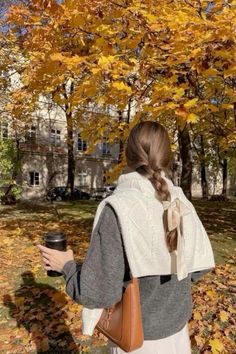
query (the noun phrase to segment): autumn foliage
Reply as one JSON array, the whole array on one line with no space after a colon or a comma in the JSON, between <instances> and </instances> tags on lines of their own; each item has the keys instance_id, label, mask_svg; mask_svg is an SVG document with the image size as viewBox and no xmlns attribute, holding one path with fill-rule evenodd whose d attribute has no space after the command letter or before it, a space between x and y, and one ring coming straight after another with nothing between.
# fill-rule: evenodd
<instances>
[{"instance_id":1,"label":"autumn foliage","mask_svg":"<svg viewBox=\"0 0 236 354\"><path fill-rule=\"evenodd\" d=\"M190 149L192 145L197 149L196 141L200 136L203 147L211 152L206 157L201 150L197 155L200 162L215 159L215 152L224 160L234 157L236 114L236 67L235 63L236 41L236 0L144 0L89 0L85 1L71 0L58 1L52 0L31 0L14 3L1 20L0 106L7 118L12 121L15 131L19 132L21 124L28 123L40 109L58 107L64 112L67 126L68 170L69 182L72 187L75 164L73 148L73 131L79 127L91 150L106 135L110 143L118 142L120 146L119 163L113 171L113 178L119 174L124 164L123 144L132 126L141 120L150 119L159 121L166 126L171 137L173 150L179 148L175 137L185 130ZM7 219L1 225L1 255L3 270L0 279L2 303L9 312L0 318L1 332L0 347L7 353L18 353L33 350L47 351L53 343L57 348L66 348L83 353L89 350L87 344L73 341L81 336L80 305L72 303L64 292L64 284L60 281L45 288L45 280L34 245L48 228L59 227L69 232L71 247L76 246L82 260L88 245L90 229L84 224L74 225L64 222L40 222L38 213L34 218L23 221ZM217 265L215 271L194 287L193 295L195 307L189 326L194 353L235 353L235 278L233 266L230 262L224 265ZM101 345L105 338L95 338ZM47 221L47 213L39 216ZM185 168L190 167L182 161ZM231 263L236 259L232 256Z\"/></svg>"},{"instance_id":2,"label":"autumn foliage","mask_svg":"<svg viewBox=\"0 0 236 354\"><path fill-rule=\"evenodd\" d=\"M91 149L106 132L111 142L124 141L132 125L141 119L157 119L165 124L173 135L177 127L181 129L186 125L194 125L194 134L203 134L206 139L217 140L220 150L226 152L232 145L235 140L235 118L233 109L235 102L235 55L236 47L235 43L236 5L235 1L217 0L213 2L200 0L189 1L117 0L119 1L90 0L83 2L68 0L57 2L53 0L32 0L26 5L11 6L6 18L12 40L22 55L21 87L13 92L8 108L16 115L25 107L28 111L38 105L38 99L43 95L50 98L56 104L63 108L67 115L71 115L70 128L77 126L84 127L83 136L90 141Z\"/></svg>"}]
</instances>

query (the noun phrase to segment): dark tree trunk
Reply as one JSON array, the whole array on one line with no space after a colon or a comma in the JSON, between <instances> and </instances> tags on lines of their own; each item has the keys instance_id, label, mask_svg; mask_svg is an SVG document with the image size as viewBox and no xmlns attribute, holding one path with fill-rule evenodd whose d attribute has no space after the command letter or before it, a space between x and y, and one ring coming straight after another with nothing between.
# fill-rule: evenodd
<instances>
[{"instance_id":1,"label":"dark tree trunk","mask_svg":"<svg viewBox=\"0 0 236 354\"><path fill-rule=\"evenodd\" d=\"M74 195L73 194L74 188L75 168L74 148L73 128L73 122L72 115L73 114L69 113L66 115L67 125L67 139L68 159L68 171L67 184L67 188L69 188L70 192L70 196Z\"/></svg>"},{"instance_id":2,"label":"dark tree trunk","mask_svg":"<svg viewBox=\"0 0 236 354\"><path fill-rule=\"evenodd\" d=\"M223 183L222 191L222 195L227 196L227 185L228 169L228 165L227 158L224 158L223 160L222 167Z\"/></svg>"},{"instance_id":3,"label":"dark tree trunk","mask_svg":"<svg viewBox=\"0 0 236 354\"><path fill-rule=\"evenodd\" d=\"M201 140L201 153L200 162L201 176L201 180L202 196L204 199L208 199L209 193L208 185L206 175L206 168L205 155L204 140L203 135L200 136Z\"/></svg>"},{"instance_id":4,"label":"dark tree trunk","mask_svg":"<svg viewBox=\"0 0 236 354\"><path fill-rule=\"evenodd\" d=\"M189 200L193 199L192 198L191 188L192 182L192 169L191 148L191 144L188 125L187 123L184 127L185 128L178 127L178 141L179 145L180 155L182 162L182 169L180 185L183 190L184 193Z\"/></svg>"},{"instance_id":5,"label":"dark tree trunk","mask_svg":"<svg viewBox=\"0 0 236 354\"><path fill-rule=\"evenodd\" d=\"M119 150L118 163L121 163L122 161L122 157L124 152L124 148L125 144L124 143L124 139L121 138L119 141ZM126 120L125 120L127 124L129 124L131 116L131 105L132 101L130 98L128 104L127 116ZM118 112L118 118L120 124L123 120L122 110Z\"/></svg>"},{"instance_id":6,"label":"dark tree trunk","mask_svg":"<svg viewBox=\"0 0 236 354\"><path fill-rule=\"evenodd\" d=\"M23 155L20 149L20 142L18 138L16 138L15 143L16 153L15 151L15 156L13 164L14 168L13 166L12 178L13 180L17 180L17 177L18 179L21 168L21 162Z\"/></svg>"},{"instance_id":7,"label":"dark tree trunk","mask_svg":"<svg viewBox=\"0 0 236 354\"><path fill-rule=\"evenodd\" d=\"M71 108L69 101L69 98L72 94L74 90L74 85L72 81L69 86L67 90L66 84L63 85L63 93L65 100L66 98L65 109L66 114L67 130L67 146L68 154L67 158L68 162L67 172L68 170L67 179L67 188L69 188L70 192L70 197L72 197L74 189L75 167L74 146L73 125L73 118ZM68 82L67 85L68 87Z\"/></svg>"},{"instance_id":8,"label":"dark tree trunk","mask_svg":"<svg viewBox=\"0 0 236 354\"><path fill-rule=\"evenodd\" d=\"M218 155L219 160L219 164L222 169L222 195L226 197L227 195L227 188L228 170L228 163L226 155L227 152L226 151L222 152L224 153L223 157L220 152L220 148L218 144L216 147Z\"/></svg>"},{"instance_id":9,"label":"dark tree trunk","mask_svg":"<svg viewBox=\"0 0 236 354\"><path fill-rule=\"evenodd\" d=\"M14 151L11 152L14 154L12 162L13 162L13 167L11 177L14 182L10 184L9 185L6 190L4 194L1 198L2 203L5 204L14 204L16 203L16 199L13 193L12 194L12 190L15 186L15 180L17 184L22 184L21 169L21 167L23 155L22 151L20 149L20 142L17 136L16 135L14 144L12 147Z\"/></svg>"},{"instance_id":10,"label":"dark tree trunk","mask_svg":"<svg viewBox=\"0 0 236 354\"><path fill-rule=\"evenodd\" d=\"M123 139L119 139L119 151L118 160L118 164L121 163L122 159L122 157L124 150L124 144ZM122 111L119 111L118 114L118 120L120 124L123 120Z\"/></svg>"},{"instance_id":11,"label":"dark tree trunk","mask_svg":"<svg viewBox=\"0 0 236 354\"><path fill-rule=\"evenodd\" d=\"M234 102L234 109L233 107L234 115L234 121L236 127L236 102Z\"/></svg>"}]
</instances>

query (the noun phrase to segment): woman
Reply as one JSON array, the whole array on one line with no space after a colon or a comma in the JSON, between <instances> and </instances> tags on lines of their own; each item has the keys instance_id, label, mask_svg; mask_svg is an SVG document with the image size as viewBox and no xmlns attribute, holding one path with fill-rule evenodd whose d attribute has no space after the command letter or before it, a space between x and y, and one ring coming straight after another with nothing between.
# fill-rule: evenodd
<instances>
[{"instance_id":1,"label":"woman","mask_svg":"<svg viewBox=\"0 0 236 354\"><path fill-rule=\"evenodd\" d=\"M66 282L66 291L75 301L84 305L82 316L83 322L83 334L92 334L103 309L116 303L121 299L123 286L130 280L129 269L133 276L139 277L140 297L144 335L144 342L141 348L132 352L139 354L191 354L191 348L187 325L192 313L191 283L198 280L215 266L211 245L205 230L192 204L185 196L181 188L174 185L168 175L171 162L171 153L169 136L165 128L157 122L147 121L136 124L131 130L125 146L126 159L130 172L120 176L114 193L99 204L95 216L89 249L82 267L75 263L72 251L62 252L40 246L46 271L51 269L63 272ZM110 353L118 354L125 353L109 340L108 346Z\"/></svg>"}]
</instances>

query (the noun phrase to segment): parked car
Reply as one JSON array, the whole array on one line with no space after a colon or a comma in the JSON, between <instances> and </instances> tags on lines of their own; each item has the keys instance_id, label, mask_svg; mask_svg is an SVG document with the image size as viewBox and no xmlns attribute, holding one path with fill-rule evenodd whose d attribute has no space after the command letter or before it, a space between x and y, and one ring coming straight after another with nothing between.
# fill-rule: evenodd
<instances>
[{"instance_id":1,"label":"parked car","mask_svg":"<svg viewBox=\"0 0 236 354\"><path fill-rule=\"evenodd\" d=\"M103 188L99 188L97 189L93 192L91 197L96 200L101 200L107 197L112 194L116 187L117 186L111 185L107 185L109 186L104 186Z\"/></svg>"},{"instance_id":2,"label":"parked car","mask_svg":"<svg viewBox=\"0 0 236 354\"><path fill-rule=\"evenodd\" d=\"M103 198L104 188L97 188L94 192L93 190L91 197L96 200L101 200Z\"/></svg>"},{"instance_id":3,"label":"parked car","mask_svg":"<svg viewBox=\"0 0 236 354\"><path fill-rule=\"evenodd\" d=\"M59 187L55 187L48 190L46 197L47 200L54 201L68 200L70 199L69 194L69 192L66 186L57 186ZM76 187L75 186L71 200L86 200L90 199L90 195L87 193L82 191Z\"/></svg>"},{"instance_id":4,"label":"parked car","mask_svg":"<svg viewBox=\"0 0 236 354\"><path fill-rule=\"evenodd\" d=\"M77 199L80 200L89 200L90 198L90 194L86 192L82 191L77 188L75 188L73 194L72 199L77 200Z\"/></svg>"},{"instance_id":5,"label":"parked car","mask_svg":"<svg viewBox=\"0 0 236 354\"><path fill-rule=\"evenodd\" d=\"M104 189L105 189L103 194L102 197L103 199L111 195L114 191L116 187L117 186L111 185L107 185L109 186L105 186Z\"/></svg>"}]
</instances>

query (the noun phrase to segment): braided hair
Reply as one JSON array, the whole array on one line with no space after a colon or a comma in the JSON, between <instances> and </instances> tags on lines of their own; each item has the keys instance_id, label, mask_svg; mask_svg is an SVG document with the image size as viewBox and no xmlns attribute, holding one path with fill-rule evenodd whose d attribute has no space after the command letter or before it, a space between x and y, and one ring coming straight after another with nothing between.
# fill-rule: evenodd
<instances>
[{"instance_id":1,"label":"braided hair","mask_svg":"<svg viewBox=\"0 0 236 354\"><path fill-rule=\"evenodd\" d=\"M125 153L127 166L149 179L155 189L157 199L161 201L170 201L171 198L166 181L162 178L161 173L162 169L168 175L170 171L170 166L172 155L171 151L170 140L167 131L160 123L152 121L142 121L133 127L130 132L125 145ZM170 253L177 248L177 230L175 229L171 231L168 230L167 221L167 210L165 210L163 214L163 221L167 246Z\"/></svg>"}]
</instances>

